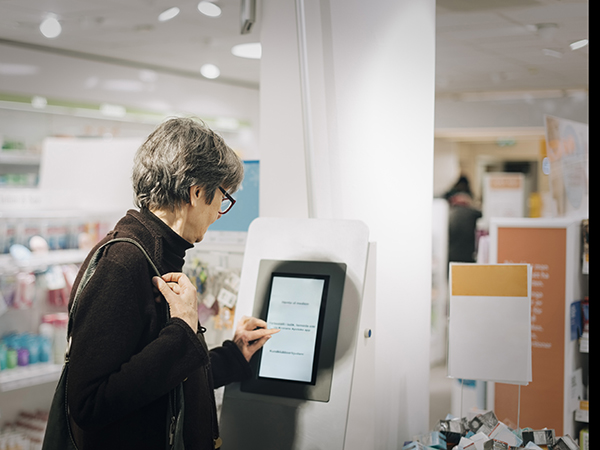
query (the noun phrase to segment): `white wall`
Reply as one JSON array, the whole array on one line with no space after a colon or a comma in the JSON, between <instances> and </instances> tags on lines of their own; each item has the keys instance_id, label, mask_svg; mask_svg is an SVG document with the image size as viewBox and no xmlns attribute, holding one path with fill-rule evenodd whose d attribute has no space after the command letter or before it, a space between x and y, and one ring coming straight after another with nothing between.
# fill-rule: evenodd
<instances>
[{"instance_id":1,"label":"white wall","mask_svg":"<svg viewBox=\"0 0 600 450\"><path fill-rule=\"evenodd\" d=\"M434 167L433 186L433 190L434 196L439 197L449 190L456 182L461 174L461 169L459 161L459 155L456 143L452 141L440 139L435 139Z\"/></svg>"},{"instance_id":2,"label":"white wall","mask_svg":"<svg viewBox=\"0 0 600 450\"><path fill-rule=\"evenodd\" d=\"M395 449L414 434L428 430L430 313L431 303L431 204L433 180L433 158L435 1L375 0L368 5L354 0L307 1L305 5L308 88L303 104L294 3L265 0L262 5L261 117L261 216L360 219L369 226L372 240L378 242L377 281L377 437L376 448ZM306 177L306 143L314 170ZM302 105L307 108L308 130L303 127Z\"/></svg>"}]
</instances>

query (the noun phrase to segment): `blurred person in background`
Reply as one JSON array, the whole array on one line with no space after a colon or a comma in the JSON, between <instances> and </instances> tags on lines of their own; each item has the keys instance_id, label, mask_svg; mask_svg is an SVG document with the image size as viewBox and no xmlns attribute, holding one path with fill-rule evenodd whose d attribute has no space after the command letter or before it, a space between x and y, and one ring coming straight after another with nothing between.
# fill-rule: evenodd
<instances>
[{"instance_id":1,"label":"blurred person in background","mask_svg":"<svg viewBox=\"0 0 600 450\"><path fill-rule=\"evenodd\" d=\"M481 211L475 208L468 178L462 175L453 187L444 196L447 200L449 204L448 252L448 262L476 262L476 227L477 221L482 215Z\"/></svg>"}]
</instances>

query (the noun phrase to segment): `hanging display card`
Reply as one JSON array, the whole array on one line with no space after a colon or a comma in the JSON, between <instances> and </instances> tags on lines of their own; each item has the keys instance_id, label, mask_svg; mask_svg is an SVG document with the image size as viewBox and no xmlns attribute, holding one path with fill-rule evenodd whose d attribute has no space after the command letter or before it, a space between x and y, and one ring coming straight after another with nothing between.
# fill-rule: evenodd
<instances>
[{"instance_id":1,"label":"hanging display card","mask_svg":"<svg viewBox=\"0 0 600 450\"><path fill-rule=\"evenodd\" d=\"M531 266L527 264L508 264L488 265L452 263L450 267L450 304L449 325L448 376L466 379L496 381L504 383L525 385L532 381L531 348L531 283L532 275Z\"/></svg>"},{"instance_id":2,"label":"hanging display card","mask_svg":"<svg viewBox=\"0 0 600 450\"><path fill-rule=\"evenodd\" d=\"M589 191L589 125L547 115L545 119L546 139L546 148L550 165L549 180L550 191L556 207L557 216L589 217L588 195Z\"/></svg>"}]
</instances>

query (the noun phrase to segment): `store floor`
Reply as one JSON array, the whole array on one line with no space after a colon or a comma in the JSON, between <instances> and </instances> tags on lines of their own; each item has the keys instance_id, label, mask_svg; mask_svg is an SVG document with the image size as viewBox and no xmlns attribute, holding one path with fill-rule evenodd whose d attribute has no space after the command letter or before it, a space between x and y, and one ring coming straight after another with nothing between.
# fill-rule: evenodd
<instances>
[{"instance_id":1,"label":"store floor","mask_svg":"<svg viewBox=\"0 0 600 450\"><path fill-rule=\"evenodd\" d=\"M440 419L444 419L451 411L451 401L452 379L446 377L447 371L445 363L431 367L430 376L430 431L437 424Z\"/></svg>"}]
</instances>

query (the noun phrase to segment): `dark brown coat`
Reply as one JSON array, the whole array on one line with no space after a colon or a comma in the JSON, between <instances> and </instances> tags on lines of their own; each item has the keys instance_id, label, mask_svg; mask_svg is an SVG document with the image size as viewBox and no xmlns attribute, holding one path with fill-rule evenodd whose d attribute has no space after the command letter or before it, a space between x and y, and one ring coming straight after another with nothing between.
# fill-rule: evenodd
<instances>
[{"instance_id":1,"label":"dark brown coat","mask_svg":"<svg viewBox=\"0 0 600 450\"><path fill-rule=\"evenodd\" d=\"M165 324L165 300L157 304L151 281L152 271L140 250L132 244L117 242L104 250L96 271L80 297L74 322L68 382L68 401L76 440L81 450L96 449L164 449L167 437L166 419L168 392L183 381L185 400L184 438L187 450L213 449L213 440L218 432L213 388L250 376L250 367L233 341L225 341L221 347L209 351L202 333L196 334L182 319L174 318ZM101 243L118 236L133 238L143 245L161 273L182 271L186 249L193 247L149 211L130 210ZM90 257L87 258L75 283L74 293Z\"/></svg>"}]
</instances>

